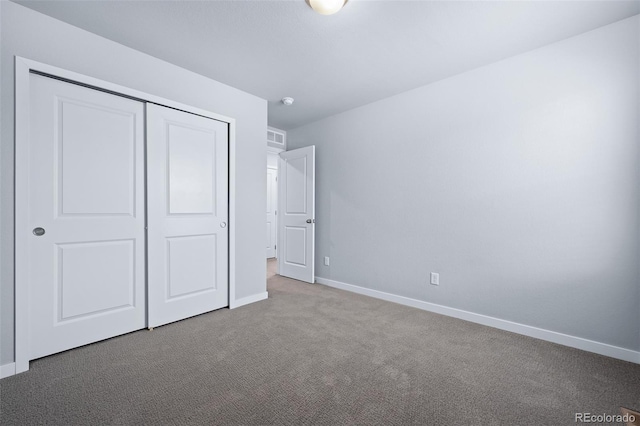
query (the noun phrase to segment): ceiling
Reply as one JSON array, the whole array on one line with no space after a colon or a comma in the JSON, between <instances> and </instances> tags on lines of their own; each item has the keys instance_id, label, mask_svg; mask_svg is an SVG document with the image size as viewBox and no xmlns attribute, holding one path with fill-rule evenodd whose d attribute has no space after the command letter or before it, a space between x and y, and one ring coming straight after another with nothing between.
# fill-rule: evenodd
<instances>
[{"instance_id":1,"label":"ceiling","mask_svg":"<svg viewBox=\"0 0 640 426\"><path fill-rule=\"evenodd\" d=\"M640 1L394 1L350 0L343 10L332 16L322 16L312 11L303 0L268 1L167 1L78 1L57 0L53 1L15 1L23 5L107 38L253 94L269 101L269 125L286 130L365 104L561 40L640 13ZM296 99L292 107L286 107L278 101L286 95Z\"/></svg>"}]
</instances>

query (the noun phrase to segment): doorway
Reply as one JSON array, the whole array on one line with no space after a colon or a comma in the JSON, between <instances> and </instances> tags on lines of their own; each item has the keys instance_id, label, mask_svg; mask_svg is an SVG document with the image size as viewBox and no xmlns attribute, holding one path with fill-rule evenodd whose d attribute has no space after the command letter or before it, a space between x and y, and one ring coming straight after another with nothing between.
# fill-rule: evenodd
<instances>
[{"instance_id":1,"label":"doorway","mask_svg":"<svg viewBox=\"0 0 640 426\"><path fill-rule=\"evenodd\" d=\"M266 259L273 259L277 258L277 220L278 192L278 171L277 167L271 167L267 166L267 202L266 215L267 231Z\"/></svg>"}]
</instances>

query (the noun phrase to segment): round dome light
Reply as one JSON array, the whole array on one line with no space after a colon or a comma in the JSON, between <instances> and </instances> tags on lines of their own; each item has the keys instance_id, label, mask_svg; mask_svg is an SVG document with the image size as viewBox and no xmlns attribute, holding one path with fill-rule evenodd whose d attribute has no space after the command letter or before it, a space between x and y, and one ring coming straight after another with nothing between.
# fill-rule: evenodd
<instances>
[{"instance_id":1,"label":"round dome light","mask_svg":"<svg viewBox=\"0 0 640 426\"><path fill-rule=\"evenodd\" d=\"M330 15L335 13L342 9L342 7L346 4L348 0L306 0L310 7L315 11L320 14L325 15Z\"/></svg>"}]
</instances>

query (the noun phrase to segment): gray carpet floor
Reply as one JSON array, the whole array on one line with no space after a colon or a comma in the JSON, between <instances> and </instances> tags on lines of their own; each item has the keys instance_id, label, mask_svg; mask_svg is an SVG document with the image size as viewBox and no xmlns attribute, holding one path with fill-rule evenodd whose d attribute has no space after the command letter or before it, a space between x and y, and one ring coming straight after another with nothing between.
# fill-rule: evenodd
<instances>
[{"instance_id":1,"label":"gray carpet floor","mask_svg":"<svg viewBox=\"0 0 640 426\"><path fill-rule=\"evenodd\" d=\"M28 372L0 380L0 423L4 425L53 424L67 425L144 424L340 425L345 424L380 425L574 425L574 412L618 414L620 405L640 409L640 366L443 316L318 285L311 285L276 276L271 262L268 283L269 299L231 311L224 309L148 331L143 330L34 361Z\"/></svg>"}]
</instances>

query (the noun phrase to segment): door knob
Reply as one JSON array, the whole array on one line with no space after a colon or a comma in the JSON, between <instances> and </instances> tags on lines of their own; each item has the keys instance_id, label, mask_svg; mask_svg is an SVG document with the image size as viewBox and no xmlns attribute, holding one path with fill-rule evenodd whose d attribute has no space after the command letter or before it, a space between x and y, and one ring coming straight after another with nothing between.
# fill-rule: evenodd
<instances>
[{"instance_id":1,"label":"door knob","mask_svg":"<svg viewBox=\"0 0 640 426\"><path fill-rule=\"evenodd\" d=\"M226 228L227 224L226 222L221 222L220 225L221 228Z\"/></svg>"},{"instance_id":2,"label":"door knob","mask_svg":"<svg viewBox=\"0 0 640 426\"><path fill-rule=\"evenodd\" d=\"M34 231L32 231L35 236L41 236L45 234L45 232L44 228L38 227L37 227L32 230Z\"/></svg>"},{"instance_id":3,"label":"door knob","mask_svg":"<svg viewBox=\"0 0 640 426\"><path fill-rule=\"evenodd\" d=\"M312 220L311 219L307 219L306 222L307 223L312 223Z\"/></svg>"}]
</instances>

